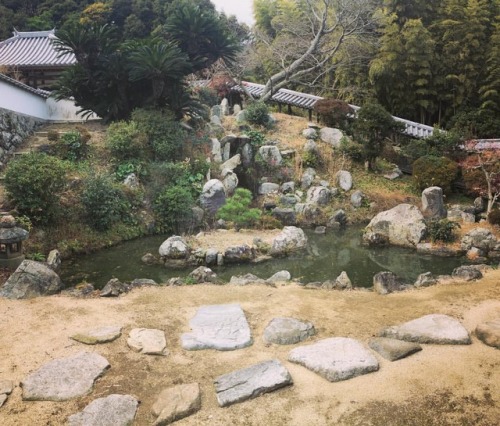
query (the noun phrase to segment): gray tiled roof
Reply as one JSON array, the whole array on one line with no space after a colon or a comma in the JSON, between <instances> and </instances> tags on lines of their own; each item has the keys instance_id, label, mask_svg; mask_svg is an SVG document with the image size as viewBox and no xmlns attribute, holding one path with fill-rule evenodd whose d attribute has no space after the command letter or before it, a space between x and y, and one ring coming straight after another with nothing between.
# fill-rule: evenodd
<instances>
[{"instance_id":1,"label":"gray tiled roof","mask_svg":"<svg viewBox=\"0 0 500 426\"><path fill-rule=\"evenodd\" d=\"M37 89L27 85L21 82L11 78L5 75L0 73L0 80L4 81L11 85L16 86L22 89L35 94L44 98L48 98L50 96L50 92L41 89Z\"/></svg>"},{"instance_id":2,"label":"gray tiled roof","mask_svg":"<svg viewBox=\"0 0 500 426\"><path fill-rule=\"evenodd\" d=\"M72 65L76 63L76 57L72 54L66 54L61 56L55 49L52 40L56 39L54 30L48 31L26 32L14 31L14 36L0 43L0 65L14 66L19 67L62 67Z\"/></svg>"}]
</instances>

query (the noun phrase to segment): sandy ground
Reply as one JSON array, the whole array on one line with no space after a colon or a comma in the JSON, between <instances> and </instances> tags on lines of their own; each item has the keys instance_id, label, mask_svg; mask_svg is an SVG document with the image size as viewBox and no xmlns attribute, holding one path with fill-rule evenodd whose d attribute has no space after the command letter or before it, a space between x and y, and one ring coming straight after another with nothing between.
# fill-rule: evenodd
<instances>
[{"instance_id":1,"label":"sandy ground","mask_svg":"<svg viewBox=\"0 0 500 426\"><path fill-rule=\"evenodd\" d=\"M262 341L263 328L275 316L289 316L312 321L318 330L312 341L333 336L353 337L365 342L382 328L432 313L442 313L457 317L471 333L478 323L500 316L500 271L492 271L481 282L449 284L384 296L364 291L339 292L322 290L306 290L293 285L240 287L207 285L138 289L119 299L79 299L57 296L24 301L0 300L0 379L12 379L17 386L0 412L0 426L63 425L68 416L82 409L93 399L115 393L133 394L141 400L135 425L152 424L151 406L162 388L181 383L199 382L202 389L202 410L191 417L178 421L178 425L463 425L497 425L500 418L500 351L484 345L474 337L472 345L460 346L427 345L416 355L392 363L378 356L380 371L342 382L331 383L301 366L288 362L287 355L291 347L267 346ZM67 402L23 402L19 383L26 375L52 359L70 355L83 350L98 352L109 360L111 368L96 384L90 395ZM189 331L188 322L200 304L240 303L247 315L255 341L251 347L231 352L203 351L187 352L180 348L180 334ZM212 381L219 375L271 358L282 360L294 379L293 386L226 408L219 408ZM165 331L170 352L168 357L146 356L135 353L126 346L126 335L134 327L158 328ZM117 341L99 346L86 346L68 339L71 334L96 326L110 324L124 325L124 333Z\"/></svg>"},{"instance_id":2,"label":"sandy ground","mask_svg":"<svg viewBox=\"0 0 500 426\"><path fill-rule=\"evenodd\" d=\"M238 232L234 230L218 230L207 232L202 232L195 236L189 237L190 243L195 247L205 249L213 248L218 250L224 252L226 248L233 246L239 246L243 245L254 246L254 239L258 238L267 244L271 244L275 237L279 235L283 231L280 229L267 230L243 229Z\"/></svg>"}]
</instances>

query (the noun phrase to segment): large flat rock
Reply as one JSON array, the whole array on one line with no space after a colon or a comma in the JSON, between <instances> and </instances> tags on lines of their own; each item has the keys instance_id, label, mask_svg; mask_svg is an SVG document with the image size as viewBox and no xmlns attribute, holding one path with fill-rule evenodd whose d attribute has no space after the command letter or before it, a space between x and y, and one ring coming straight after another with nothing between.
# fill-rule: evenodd
<instances>
[{"instance_id":1,"label":"large flat rock","mask_svg":"<svg viewBox=\"0 0 500 426\"><path fill-rule=\"evenodd\" d=\"M487 345L500 349L500 317L492 321L484 323L478 325L475 332L477 337L484 343Z\"/></svg>"},{"instance_id":2,"label":"large flat rock","mask_svg":"<svg viewBox=\"0 0 500 426\"><path fill-rule=\"evenodd\" d=\"M139 402L137 399L129 395L112 394L104 398L100 398L95 400L85 407L83 411L73 415L68 418L68 426L129 426L133 423Z\"/></svg>"},{"instance_id":3,"label":"large flat rock","mask_svg":"<svg viewBox=\"0 0 500 426\"><path fill-rule=\"evenodd\" d=\"M252 341L251 332L243 310L238 304L228 304L226 305L213 305L203 306L199 308L196 314L190 322L192 333L186 333L181 336L182 347L187 350L214 349L223 351L243 348L251 345Z\"/></svg>"},{"instance_id":4,"label":"large flat rock","mask_svg":"<svg viewBox=\"0 0 500 426\"><path fill-rule=\"evenodd\" d=\"M295 344L300 342L315 334L315 329L312 323L302 321L294 318L282 317L272 319L264 331L264 341L268 343L273 343L283 345Z\"/></svg>"},{"instance_id":5,"label":"large flat rock","mask_svg":"<svg viewBox=\"0 0 500 426\"><path fill-rule=\"evenodd\" d=\"M154 329L137 328L131 330L127 342L128 346L132 349L143 354L150 355L168 355L168 351L166 347L166 341L164 332L162 330Z\"/></svg>"},{"instance_id":6,"label":"large flat rock","mask_svg":"<svg viewBox=\"0 0 500 426\"><path fill-rule=\"evenodd\" d=\"M71 339L85 344L92 345L111 342L121 336L122 326L103 326L82 332L71 336Z\"/></svg>"},{"instance_id":7,"label":"large flat rock","mask_svg":"<svg viewBox=\"0 0 500 426\"><path fill-rule=\"evenodd\" d=\"M265 393L271 392L277 389L293 384L293 380L288 371L278 360L269 360L258 364L217 377L214 382L217 394L217 399L220 406L224 407L253 398Z\"/></svg>"},{"instance_id":8,"label":"large flat rock","mask_svg":"<svg viewBox=\"0 0 500 426\"><path fill-rule=\"evenodd\" d=\"M379 337L378 338L374 338L369 341L370 348L379 353L383 357L388 360L393 361L401 359L411 355L423 349L418 343L407 342L391 338Z\"/></svg>"},{"instance_id":9,"label":"large flat rock","mask_svg":"<svg viewBox=\"0 0 500 426\"><path fill-rule=\"evenodd\" d=\"M288 357L289 361L297 363L315 372L321 376L332 382L346 380L351 378L378 370L379 366L377 359L359 341L349 338L337 337L322 340L310 345L299 347L294 349L290 352Z\"/></svg>"},{"instance_id":10,"label":"large flat rock","mask_svg":"<svg viewBox=\"0 0 500 426\"><path fill-rule=\"evenodd\" d=\"M191 383L174 386L163 390L158 397L152 408L152 412L156 419L154 426L164 426L195 413L201 409L201 395L200 388L198 383Z\"/></svg>"},{"instance_id":11,"label":"large flat rock","mask_svg":"<svg viewBox=\"0 0 500 426\"><path fill-rule=\"evenodd\" d=\"M75 355L65 358L53 360L44 365L34 372L27 376L21 384L23 389L23 400L30 400L64 401L73 398L79 397L89 393L92 389L95 380L103 374L110 365L106 359L100 355L95 353L81 352Z\"/></svg>"},{"instance_id":12,"label":"large flat rock","mask_svg":"<svg viewBox=\"0 0 500 426\"><path fill-rule=\"evenodd\" d=\"M397 326L393 326L385 329L380 332L380 337L391 337L396 339L419 343L430 344L470 344L471 340L467 330L463 327L459 321L449 316L440 314L430 314Z\"/></svg>"}]
</instances>

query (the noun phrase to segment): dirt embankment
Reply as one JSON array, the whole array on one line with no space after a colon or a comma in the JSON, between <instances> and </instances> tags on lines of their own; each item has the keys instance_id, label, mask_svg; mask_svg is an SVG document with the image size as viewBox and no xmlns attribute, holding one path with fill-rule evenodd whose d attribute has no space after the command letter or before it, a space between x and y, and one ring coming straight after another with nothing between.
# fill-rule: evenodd
<instances>
[{"instance_id":1,"label":"dirt embankment","mask_svg":"<svg viewBox=\"0 0 500 426\"><path fill-rule=\"evenodd\" d=\"M121 298L83 300L57 296L24 301L0 300L0 379L12 379L17 385L29 373L50 360L70 355L82 350L98 352L109 360L111 368L98 382L90 395L67 402L40 402L22 401L22 390L17 386L7 402L0 410L0 425L5 426L34 425L63 425L69 415L83 409L91 400L114 393L132 394L142 400L136 418L136 425L152 424L151 407L161 388L180 383L199 382L202 390L202 410L176 424L183 425L396 425L496 425L500 416L500 351L484 345L474 337L472 345L460 346L425 345L422 351L408 358L392 363L379 357L380 371L342 382L331 383L301 366L287 362L287 355L291 348L264 344L262 340L263 329L273 317L289 316L312 321L318 331L312 341L334 336L353 337L365 342L382 328L432 313L448 314L458 318L471 333L478 323L500 316L500 271L492 271L481 282L449 284L384 296L362 291L339 292L322 290L307 290L291 285L272 288L261 286L240 287L207 285L138 289ZM180 335L189 330L188 322L200 305L230 303L241 303L255 337L252 347L230 352L208 350L191 352L181 350ZM294 378L294 386L224 409L217 405L213 383L214 377L273 357L282 360ZM168 357L143 356L130 350L126 344L127 335L133 327L159 328L165 331L170 352ZM98 346L85 346L69 339L72 334L97 325L118 324L124 327L122 337L111 343Z\"/></svg>"}]
</instances>

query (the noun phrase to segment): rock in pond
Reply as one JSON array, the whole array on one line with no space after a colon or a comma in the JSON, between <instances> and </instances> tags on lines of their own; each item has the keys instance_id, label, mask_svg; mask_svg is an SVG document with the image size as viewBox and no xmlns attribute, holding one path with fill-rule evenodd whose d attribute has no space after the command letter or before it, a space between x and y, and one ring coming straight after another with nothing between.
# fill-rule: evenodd
<instances>
[{"instance_id":1,"label":"rock in pond","mask_svg":"<svg viewBox=\"0 0 500 426\"><path fill-rule=\"evenodd\" d=\"M270 277L266 280L269 283L273 283L290 281L291 279L291 275L289 271L283 270L277 272Z\"/></svg>"},{"instance_id":2,"label":"rock in pond","mask_svg":"<svg viewBox=\"0 0 500 426\"><path fill-rule=\"evenodd\" d=\"M253 398L258 396L281 388L293 384L293 380L288 371L278 360L270 360L217 377L214 382L217 394L217 399L220 406L224 407Z\"/></svg>"},{"instance_id":3,"label":"rock in pond","mask_svg":"<svg viewBox=\"0 0 500 426\"><path fill-rule=\"evenodd\" d=\"M168 355L168 351L166 347L166 341L164 332L162 330L154 329L137 328L131 330L127 342L128 346L135 351L139 352L146 355L159 355L164 356Z\"/></svg>"},{"instance_id":4,"label":"rock in pond","mask_svg":"<svg viewBox=\"0 0 500 426\"><path fill-rule=\"evenodd\" d=\"M419 274L416 281L415 281L414 285L416 288L421 287L425 287L437 284L438 281L431 272L427 272L425 273Z\"/></svg>"},{"instance_id":5,"label":"rock in pond","mask_svg":"<svg viewBox=\"0 0 500 426\"><path fill-rule=\"evenodd\" d=\"M495 348L500 349L500 317L492 321L484 323L478 325L475 331L476 336L484 343Z\"/></svg>"},{"instance_id":6,"label":"rock in pond","mask_svg":"<svg viewBox=\"0 0 500 426\"><path fill-rule=\"evenodd\" d=\"M358 341L350 338L338 337L321 340L313 344L296 348L291 351L288 357L289 361L297 363L305 367L332 382L342 381L378 370L379 366L377 359Z\"/></svg>"},{"instance_id":7,"label":"rock in pond","mask_svg":"<svg viewBox=\"0 0 500 426\"><path fill-rule=\"evenodd\" d=\"M422 347L418 344L395 339L391 338L380 337L378 338L374 338L369 341L370 348L377 352L383 357L388 360L393 361L401 359L411 355L417 352L422 350Z\"/></svg>"},{"instance_id":8,"label":"rock in pond","mask_svg":"<svg viewBox=\"0 0 500 426\"><path fill-rule=\"evenodd\" d=\"M253 341L251 335L250 329L244 313L239 304L228 304L224 305L213 305L203 306L199 308L196 314L190 322L192 333L184 333L181 337L182 347L187 350L214 349L223 351L243 348L251 345Z\"/></svg>"},{"instance_id":9,"label":"rock in pond","mask_svg":"<svg viewBox=\"0 0 500 426\"><path fill-rule=\"evenodd\" d=\"M246 263L251 261L255 256L255 252L253 248L245 244L244 245L227 247L224 253L224 261L226 264L233 263Z\"/></svg>"},{"instance_id":10,"label":"rock in pond","mask_svg":"<svg viewBox=\"0 0 500 426\"><path fill-rule=\"evenodd\" d=\"M452 272L452 277L461 279L466 281L470 281L483 278L482 272L474 265L464 265L454 269Z\"/></svg>"},{"instance_id":11,"label":"rock in pond","mask_svg":"<svg viewBox=\"0 0 500 426\"><path fill-rule=\"evenodd\" d=\"M92 345L106 343L111 342L115 340L122 335L121 334L122 326L105 326L92 329L85 332L75 334L70 338L81 343Z\"/></svg>"},{"instance_id":12,"label":"rock in pond","mask_svg":"<svg viewBox=\"0 0 500 426\"><path fill-rule=\"evenodd\" d=\"M152 414L157 418L153 426L162 426L167 425L195 413L201 409L201 395L200 388L198 383L192 383L188 384L183 384L167 388L162 391L156 400L152 408Z\"/></svg>"},{"instance_id":13,"label":"rock in pond","mask_svg":"<svg viewBox=\"0 0 500 426\"><path fill-rule=\"evenodd\" d=\"M44 365L29 375L22 381L21 385L23 389L23 400L54 401L64 401L88 394L92 389L95 380L102 375L110 366L107 360L97 353L81 352L75 355L65 358L53 360Z\"/></svg>"},{"instance_id":14,"label":"rock in pond","mask_svg":"<svg viewBox=\"0 0 500 426\"><path fill-rule=\"evenodd\" d=\"M392 326L381 331L380 336L393 338L406 341L427 344L470 344L471 340L467 331L458 320L446 315L438 314L430 314L414 320L410 321L398 326Z\"/></svg>"},{"instance_id":15,"label":"rock in pond","mask_svg":"<svg viewBox=\"0 0 500 426\"><path fill-rule=\"evenodd\" d=\"M15 271L8 279L0 290L0 296L10 299L25 299L48 295L56 294L62 290L63 284L57 273L43 263L30 260L24 260Z\"/></svg>"},{"instance_id":16,"label":"rock in pond","mask_svg":"<svg viewBox=\"0 0 500 426\"><path fill-rule=\"evenodd\" d=\"M263 338L265 342L283 345L295 344L300 342L315 334L315 329L313 324L309 322L299 320L294 318L282 317L278 318L273 318L264 330Z\"/></svg>"},{"instance_id":17,"label":"rock in pond","mask_svg":"<svg viewBox=\"0 0 500 426\"><path fill-rule=\"evenodd\" d=\"M194 270L189 274L189 277L196 283L208 283L206 282L215 283L217 280L217 274L214 272L209 268L204 266L200 266Z\"/></svg>"},{"instance_id":18,"label":"rock in pond","mask_svg":"<svg viewBox=\"0 0 500 426\"><path fill-rule=\"evenodd\" d=\"M241 276L232 276L229 283L233 285L244 286L244 285L253 284L264 284L265 280L262 279L253 274L249 273L246 274Z\"/></svg>"},{"instance_id":19,"label":"rock in pond","mask_svg":"<svg viewBox=\"0 0 500 426\"><path fill-rule=\"evenodd\" d=\"M117 278L113 278L109 280L100 293L100 297L117 297L122 294L129 292L131 290L131 286L129 284L120 282Z\"/></svg>"},{"instance_id":20,"label":"rock in pond","mask_svg":"<svg viewBox=\"0 0 500 426\"><path fill-rule=\"evenodd\" d=\"M188 245L185 241L181 236L174 236L170 237L162 243L159 249L159 256L170 259L182 259L186 258L189 254L190 249Z\"/></svg>"},{"instance_id":21,"label":"rock in pond","mask_svg":"<svg viewBox=\"0 0 500 426\"><path fill-rule=\"evenodd\" d=\"M73 415L68 418L68 426L129 426L133 423L139 402L135 397L128 395L112 394L106 397L95 400L85 407L83 411Z\"/></svg>"},{"instance_id":22,"label":"rock in pond","mask_svg":"<svg viewBox=\"0 0 500 426\"><path fill-rule=\"evenodd\" d=\"M281 256L306 249L308 244L308 240L303 230L299 228L292 226L285 226L280 234L273 240L272 245L270 252L271 256Z\"/></svg>"},{"instance_id":23,"label":"rock in pond","mask_svg":"<svg viewBox=\"0 0 500 426\"><path fill-rule=\"evenodd\" d=\"M402 291L408 288L403 282L403 280L395 274L391 272L387 271L383 271L376 274L373 278L373 286L375 291L381 295L385 295L393 292Z\"/></svg>"}]
</instances>

